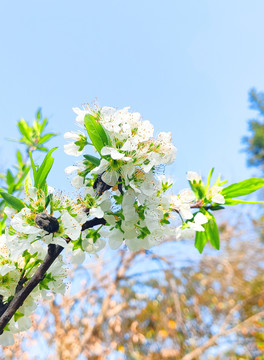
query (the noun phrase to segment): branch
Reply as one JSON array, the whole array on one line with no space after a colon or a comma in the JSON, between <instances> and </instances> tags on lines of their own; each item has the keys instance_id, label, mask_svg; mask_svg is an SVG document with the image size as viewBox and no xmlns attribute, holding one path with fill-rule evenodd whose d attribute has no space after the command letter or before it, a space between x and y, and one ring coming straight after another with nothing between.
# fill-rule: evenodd
<instances>
[{"instance_id":1,"label":"branch","mask_svg":"<svg viewBox=\"0 0 264 360\"><path fill-rule=\"evenodd\" d=\"M87 230L85 229L91 228L97 225L104 225L106 224L106 220L103 218L94 218L94 219L86 221L82 226L82 231Z\"/></svg>"},{"instance_id":2,"label":"branch","mask_svg":"<svg viewBox=\"0 0 264 360\"><path fill-rule=\"evenodd\" d=\"M232 333L236 333L240 332L242 327L247 326L251 323L258 320L263 317L264 317L264 311L260 311L262 312L257 313L233 327L229 329L223 329L225 328L220 329L219 333L213 336L209 339L202 345L183 357L181 360L191 360L197 358L201 355L203 354L203 352L207 350L207 349L215 344L217 339L223 336L227 336L231 334Z\"/></svg>"},{"instance_id":3,"label":"branch","mask_svg":"<svg viewBox=\"0 0 264 360\"><path fill-rule=\"evenodd\" d=\"M22 289L15 294L14 297L9 304L8 307L1 317L0 320L0 333L2 334L4 328L11 319L20 306L22 306L25 300L34 289L41 281L45 276L45 274L50 267L63 249L63 247L55 244L50 244L48 247L48 252L42 263L38 268L35 273Z\"/></svg>"},{"instance_id":4,"label":"branch","mask_svg":"<svg viewBox=\"0 0 264 360\"><path fill-rule=\"evenodd\" d=\"M20 306L22 306L25 300L39 283L43 280L47 271L62 251L63 247L59 245L49 244L48 247L48 252L46 256L43 261L29 281L27 283L27 279L21 278L17 287L13 299L9 302L5 304L1 303L0 299L0 334L2 334L5 327L11 319ZM35 220L36 224L41 228L51 233L56 232L59 228L57 219L45 213L37 214ZM104 225L106 223L105 219L94 218L94 219L86 221L82 226L82 231L92 227L100 224ZM24 286L23 285L26 282Z\"/></svg>"}]
</instances>

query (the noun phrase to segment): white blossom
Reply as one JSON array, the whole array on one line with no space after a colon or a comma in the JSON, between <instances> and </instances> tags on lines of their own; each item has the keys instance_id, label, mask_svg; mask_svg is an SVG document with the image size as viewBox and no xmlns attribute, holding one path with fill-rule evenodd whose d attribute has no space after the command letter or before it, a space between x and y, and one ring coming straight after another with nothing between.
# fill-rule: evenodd
<instances>
[{"instance_id":1,"label":"white blossom","mask_svg":"<svg viewBox=\"0 0 264 360\"><path fill-rule=\"evenodd\" d=\"M186 178L191 182L195 182L194 181L197 183L198 183L202 180L201 176L197 173L192 171L188 171L187 174Z\"/></svg>"}]
</instances>

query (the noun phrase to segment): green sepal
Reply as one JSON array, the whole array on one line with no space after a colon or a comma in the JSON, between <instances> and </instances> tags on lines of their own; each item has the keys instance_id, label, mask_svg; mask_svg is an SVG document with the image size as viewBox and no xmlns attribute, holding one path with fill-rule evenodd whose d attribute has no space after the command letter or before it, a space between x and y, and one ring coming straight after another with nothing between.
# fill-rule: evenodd
<instances>
[{"instance_id":1,"label":"green sepal","mask_svg":"<svg viewBox=\"0 0 264 360\"><path fill-rule=\"evenodd\" d=\"M45 276L43 280L41 280L41 283L40 281L39 286L40 290L44 289L49 290L48 284L50 281L54 281L56 279L50 274L52 273L47 273L49 274L45 274Z\"/></svg>"},{"instance_id":2,"label":"green sepal","mask_svg":"<svg viewBox=\"0 0 264 360\"><path fill-rule=\"evenodd\" d=\"M16 321L24 316L24 314L18 311L16 311L14 315L14 319L15 323Z\"/></svg>"},{"instance_id":3,"label":"green sepal","mask_svg":"<svg viewBox=\"0 0 264 360\"><path fill-rule=\"evenodd\" d=\"M77 240L71 241L73 244L73 250L82 249L80 250L84 251L82 244L82 237L80 236Z\"/></svg>"}]
</instances>

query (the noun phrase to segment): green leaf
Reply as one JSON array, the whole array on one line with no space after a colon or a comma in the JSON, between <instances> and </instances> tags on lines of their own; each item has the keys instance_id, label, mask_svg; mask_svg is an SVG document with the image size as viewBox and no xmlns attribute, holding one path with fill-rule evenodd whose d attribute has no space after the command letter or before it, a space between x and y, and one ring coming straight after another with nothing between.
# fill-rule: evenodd
<instances>
[{"instance_id":1,"label":"green leaf","mask_svg":"<svg viewBox=\"0 0 264 360\"><path fill-rule=\"evenodd\" d=\"M23 202L19 199L13 196L12 195L1 191L0 194L7 204L13 208L19 211L21 211L25 206Z\"/></svg>"},{"instance_id":2,"label":"green leaf","mask_svg":"<svg viewBox=\"0 0 264 360\"><path fill-rule=\"evenodd\" d=\"M104 129L101 124L97 121L95 117L89 114L87 114L84 119L85 126L91 141L98 152L100 153L102 148L105 146L109 146L110 145L110 141L109 137Z\"/></svg>"},{"instance_id":3,"label":"green leaf","mask_svg":"<svg viewBox=\"0 0 264 360\"><path fill-rule=\"evenodd\" d=\"M202 253L204 247L208 240L212 246L219 251L220 247L220 241L218 227L216 223L216 221L213 215L204 209L201 209L201 212L207 217L208 221L208 222L202 225L204 227L205 231L200 232L196 232L195 243L195 247L200 251L198 252Z\"/></svg>"},{"instance_id":4,"label":"green leaf","mask_svg":"<svg viewBox=\"0 0 264 360\"><path fill-rule=\"evenodd\" d=\"M48 148L42 146L36 145L36 149L38 149L40 151L47 152L48 150Z\"/></svg>"},{"instance_id":5,"label":"green leaf","mask_svg":"<svg viewBox=\"0 0 264 360\"><path fill-rule=\"evenodd\" d=\"M35 116L36 120L40 120L42 117L42 113L41 108L38 108L38 109Z\"/></svg>"},{"instance_id":6,"label":"green leaf","mask_svg":"<svg viewBox=\"0 0 264 360\"><path fill-rule=\"evenodd\" d=\"M29 171L26 177L24 186L26 194L27 193L28 193L29 188L33 187L32 186L32 181L30 175Z\"/></svg>"},{"instance_id":7,"label":"green leaf","mask_svg":"<svg viewBox=\"0 0 264 360\"><path fill-rule=\"evenodd\" d=\"M263 204L264 202L264 201L249 201L239 200L235 199L225 198L225 205L229 205L246 204Z\"/></svg>"},{"instance_id":8,"label":"green leaf","mask_svg":"<svg viewBox=\"0 0 264 360\"><path fill-rule=\"evenodd\" d=\"M37 175L37 171L36 166L33 159L32 154L32 152L29 152L29 154L31 162L32 171L33 171L34 182L36 182Z\"/></svg>"},{"instance_id":9,"label":"green leaf","mask_svg":"<svg viewBox=\"0 0 264 360\"><path fill-rule=\"evenodd\" d=\"M205 231L207 238L213 247L218 250L220 249L220 241L218 227L216 223L215 217L213 215L206 211L206 215L208 219L208 223L204 224L205 230Z\"/></svg>"},{"instance_id":10,"label":"green leaf","mask_svg":"<svg viewBox=\"0 0 264 360\"><path fill-rule=\"evenodd\" d=\"M23 158L21 153L18 149L16 155L18 163L21 169L23 167L24 163L23 162Z\"/></svg>"},{"instance_id":11,"label":"green leaf","mask_svg":"<svg viewBox=\"0 0 264 360\"><path fill-rule=\"evenodd\" d=\"M30 139L31 129L28 125L24 119L20 119L20 121L18 121L18 126L21 133L31 144L31 137Z\"/></svg>"},{"instance_id":12,"label":"green leaf","mask_svg":"<svg viewBox=\"0 0 264 360\"><path fill-rule=\"evenodd\" d=\"M46 118L44 118L40 128L41 133L42 132L47 124L48 119Z\"/></svg>"},{"instance_id":13,"label":"green leaf","mask_svg":"<svg viewBox=\"0 0 264 360\"><path fill-rule=\"evenodd\" d=\"M207 242L207 237L205 233L205 230L204 232L202 231L198 231L197 233L196 231L195 242L195 246L201 254L203 251L204 247Z\"/></svg>"},{"instance_id":14,"label":"green leaf","mask_svg":"<svg viewBox=\"0 0 264 360\"><path fill-rule=\"evenodd\" d=\"M100 159L97 158L91 155L84 155L84 158L90 162L94 165L99 166L100 164Z\"/></svg>"},{"instance_id":15,"label":"green leaf","mask_svg":"<svg viewBox=\"0 0 264 360\"><path fill-rule=\"evenodd\" d=\"M35 187L39 189L43 188L45 184L46 180L47 177L50 171L53 164L54 160L51 156L51 154L58 148L56 147L52 149L51 149L45 157L41 165L37 171L37 174L35 180Z\"/></svg>"},{"instance_id":16,"label":"green leaf","mask_svg":"<svg viewBox=\"0 0 264 360\"><path fill-rule=\"evenodd\" d=\"M215 206L211 206L210 209L210 210L215 211L224 209L224 206L218 205L213 205Z\"/></svg>"},{"instance_id":17,"label":"green leaf","mask_svg":"<svg viewBox=\"0 0 264 360\"><path fill-rule=\"evenodd\" d=\"M19 179L15 185L16 189L18 189L20 185L21 185L23 181L26 177L30 170L30 167L29 166L25 168L22 175Z\"/></svg>"},{"instance_id":18,"label":"green leaf","mask_svg":"<svg viewBox=\"0 0 264 360\"><path fill-rule=\"evenodd\" d=\"M205 191L207 191L210 185L210 181L214 170L214 168L211 168L211 169L208 175L207 180Z\"/></svg>"},{"instance_id":19,"label":"green leaf","mask_svg":"<svg viewBox=\"0 0 264 360\"><path fill-rule=\"evenodd\" d=\"M14 177L11 172L12 171L8 170L6 175L6 179L7 185L10 185L14 183Z\"/></svg>"},{"instance_id":20,"label":"green leaf","mask_svg":"<svg viewBox=\"0 0 264 360\"><path fill-rule=\"evenodd\" d=\"M263 186L264 186L264 179L256 178L252 178L236 183L224 188L221 193L225 198L230 198L237 197L250 194L251 193L257 190Z\"/></svg>"},{"instance_id":21,"label":"green leaf","mask_svg":"<svg viewBox=\"0 0 264 360\"><path fill-rule=\"evenodd\" d=\"M53 198L53 194L52 193L50 194L46 197L45 204L45 210L51 202Z\"/></svg>"},{"instance_id":22,"label":"green leaf","mask_svg":"<svg viewBox=\"0 0 264 360\"><path fill-rule=\"evenodd\" d=\"M46 142L51 138L57 135L56 133L50 133L48 134L47 134L40 138L39 142L38 140L38 145L40 145Z\"/></svg>"}]
</instances>

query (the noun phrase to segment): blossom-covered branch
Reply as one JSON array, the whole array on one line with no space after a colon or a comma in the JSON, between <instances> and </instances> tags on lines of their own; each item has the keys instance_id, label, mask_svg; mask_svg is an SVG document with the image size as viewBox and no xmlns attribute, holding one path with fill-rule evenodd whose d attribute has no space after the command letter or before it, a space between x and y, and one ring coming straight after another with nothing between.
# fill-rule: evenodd
<instances>
[{"instance_id":1,"label":"blossom-covered branch","mask_svg":"<svg viewBox=\"0 0 264 360\"><path fill-rule=\"evenodd\" d=\"M63 246L52 244L48 244L48 251L43 261L29 281L27 281L27 278L21 277L18 282L27 283L18 290L15 294L12 300L10 300L6 305L2 304L5 310L1 313L1 306L0 308L1 315L0 318L0 334L2 334L5 327L16 312L23 304L27 298L41 281L44 279L47 272L51 266L60 254L64 248ZM36 216L35 221L39 227L45 230L45 231L50 230L49 234L58 230L58 224L57 220L53 217L44 213L45 214L37 214L42 216ZM95 218L90 220L83 224L82 231L93 227L97 225L105 223L104 219L99 219Z\"/></svg>"},{"instance_id":2,"label":"blossom-covered branch","mask_svg":"<svg viewBox=\"0 0 264 360\"><path fill-rule=\"evenodd\" d=\"M1 307L4 311L0 323L4 331L0 338L0 342L4 345L12 344L12 334L24 330L30 326L29 314L35 309L37 300L51 291L63 294L65 290L65 280L67 276L65 269L66 262L81 264L88 253L96 254L108 243L112 249L117 249L124 244L132 251L147 249L159 244L165 237L172 236L178 239L188 238L195 239L195 247L201 252L208 241L214 248L219 249L220 243L218 229L213 212L224 208L224 206L247 202L236 198L251 193L264 185L264 180L255 178L225 187L225 182L218 177L211 186L213 168L209 173L205 183L200 175L194 172L186 173L190 188L181 190L176 196L172 192L172 181L165 177L164 168L175 160L177 151L172 142L171 133L161 132L154 138L154 128L150 122L142 119L140 114L131 112L126 108L119 110L109 107L93 109L88 106L83 109L73 108L77 116L76 121L83 131L65 133L65 138L73 141L65 145L65 153L77 157L82 156L82 160L78 161L65 169L67 175L75 174L71 182L79 194L73 199L59 191L57 192L47 184L47 177L54 163L53 154L56 148L49 151L40 165L35 164L32 152L29 153L33 178L27 173L25 177L24 196L23 201L8 191L0 191L3 201L6 205L3 216L5 227L0 239L0 284ZM90 146L95 152L95 156L85 152ZM65 257L59 255L64 248ZM43 124L39 124L37 129L42 130Z\"/></svg>"}]
</instances>

